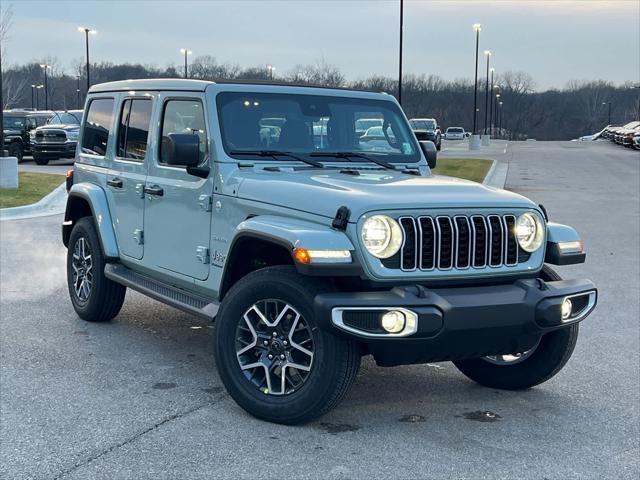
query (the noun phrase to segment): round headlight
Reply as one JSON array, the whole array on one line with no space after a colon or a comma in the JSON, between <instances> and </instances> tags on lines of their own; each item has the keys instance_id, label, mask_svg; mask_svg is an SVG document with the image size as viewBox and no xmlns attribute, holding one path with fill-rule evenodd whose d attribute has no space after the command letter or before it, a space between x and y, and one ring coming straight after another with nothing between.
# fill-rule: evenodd
<instances>
[{"instance_id":1,"label":"round headlight","mask_svg":"<svg viewBox=\"0 0 640 480\"><path fill-rule=\"evenodd\" d=\"M534 252L542 245L544 238L544 229L541 219L536 215L532 213L524 213L517 219L516 228L516 237L521 248L527 252Z\"/></svg>"},{"instance_id":2,"label":"round headlight","mask_svg":"<svg viewBox=\"0 0 640 480\"><path fill-rule=\"evenodd\" d=\"M385 215L374 215L366 220L362 228L362 238L365 248L374 256L381 259L388 258L397 253L401 246L403 238L401 228L395 220Z\"/></svg>"}]
</instances>

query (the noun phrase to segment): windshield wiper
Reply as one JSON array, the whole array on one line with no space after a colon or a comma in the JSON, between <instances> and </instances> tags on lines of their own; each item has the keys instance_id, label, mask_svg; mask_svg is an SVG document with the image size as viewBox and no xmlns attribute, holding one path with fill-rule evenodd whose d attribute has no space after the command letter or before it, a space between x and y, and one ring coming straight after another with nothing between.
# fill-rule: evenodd
<instances>
[{"instance_id":1,"label":"windshield wiper","mask_svg":"<svg viewBox=\"0 0 640 480\"><path fill-rule=\"evenodd\" d=\"M254 155L262 157L271 157L276 159L280 156L285 156L302 162L317 168L324 168L324 165L321 163L310 159L306 159L290 152L273 150L233 150L228 153L234 155Z\"/></svg>"},{"instance_id":2,"label":"windshield wiper","mask_svg":"<svg viewBox=\"0 0 640 480\"><path fill-rule=\"evenodd\" d=\"M325 157L332 157L348 159L351 158L361 158L369 161L385 168L395 170L395 167L387 162L385 162L357 152L342 151L340 152L314 152L310 154L310 156Z\"/></svg>"}]
</instances>

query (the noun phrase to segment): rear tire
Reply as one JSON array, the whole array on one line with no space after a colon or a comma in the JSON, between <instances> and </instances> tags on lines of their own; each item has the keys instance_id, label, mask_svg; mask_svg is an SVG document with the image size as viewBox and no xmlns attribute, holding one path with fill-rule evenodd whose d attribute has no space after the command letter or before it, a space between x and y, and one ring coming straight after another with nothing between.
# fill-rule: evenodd
<instances>
[{"instance_id":1,"label":"rear tire","mask_svg":"<svg viewBox=\"0 0 640 480\"><path fill-rule=\"evenodd\" d=\"M357 344L320 329L314 315L313 302L316 294L329 289L327 283L298 274L292 266L278 266L265 268L251 273L235 284L225 296L217 316L215 326L215 357L220 376L231 397L249 413L261 419L282 424L298 424L310 421L322 415L337 405L345 395L355 379L360 364L361 354Z\"/></svg>"},{"instance_id":2,"label":"rear tire","mask_svg":"<svg viewBox=\"0 0 640 480\"><path fill-rule=\"evenodd\" d=\"M49 158L45 158L34 153L33 156L34 161L37 165L41 165L43 166L48 164L50 160Z\"/></svg>"},{"instance_id":3,"label":"rear tire","mask_svg":"<svg viewBox=\"0 0 640 480\"><path fill-rule=\"evenodd\" d=\"M86 321L97 322L105 322L110 320L118 314L123 304L126 292L126 287L109 279L104 276L105 259L92 217L82 217L74 226L69 239L67 257L67 280L70 297L74 308L79 317Z\"/></svg>"},{"instance_id":4,"label":"rear tire","mask_svg":"<svg viewBox=\"0 0 640 480\"><path fill-rule=\"evenodd\" d=\"M18 163L22 162L24 154L23 146L19 143L15 142L8 145L8 154L10 157L14 157L18 159Z\"/></svg>"},{"instance_id":5,"label":"rear tire","mask_svg":"<svg viewBox=\"0 0 640 480\"><path fill-rule=\"evenodd\" d=\"M564 328L550 332L542 336L538 344L529 351L508 356L485 357L458 361L454 362L455 366L466 376L477 383L492 388L511 390L520 390L529 388L544 382L556 375L565 365L573 353L577 341L579 330L579 323ZM560 276L553 270L545 265L541 273L541 278L546 281L562 280Z\"/></svg>"}]
</instances>

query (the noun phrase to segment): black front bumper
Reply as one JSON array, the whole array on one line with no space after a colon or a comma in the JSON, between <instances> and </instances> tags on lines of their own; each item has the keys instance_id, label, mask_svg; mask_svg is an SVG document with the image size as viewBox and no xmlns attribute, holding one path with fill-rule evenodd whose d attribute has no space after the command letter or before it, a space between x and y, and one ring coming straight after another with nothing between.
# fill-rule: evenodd
<instances>
[{"instance_id":1,"label":"black front bumper","mask_svg":"<svg viewBox=\"0 0 640 480\"><path fill-rule=\"evenodd\" d=\"M592 312L597 299L597 290L590 280L568 280L545 282L538 279L517 281L507 285L428 289L421 286L399 287L379 292L346 292L319 294L315 299L315 313L321 327L333 333L359 341L366 346L367 352L373 354L378 364L387 366L475 358L488 355L516 353L532 348L544 333L571 325L582 320ZM407 336L389 336L380 329L375 334L371 328L371 315L362 314L363 324L354 328L353 322L348 327L335 317L344 315L344 310L376 312L377 307L381 310L396 308L406 309L418 315L416 332ZM567 296L574 296L575 314L564 322L561 317L561 304Z\"/></svg>"},{"instance_id":2,"label":"black front bumper","mask_svg":"<svg viewBox=\"0 0 640 480\"><path fill-rule=\"evenodd\" d=\"M32 151L39 156L45 158L50 158L54 159L61 158L73 158L75 154L77 142L69 142L67 143L32 143Z\"/></svg>"}]
</instances>

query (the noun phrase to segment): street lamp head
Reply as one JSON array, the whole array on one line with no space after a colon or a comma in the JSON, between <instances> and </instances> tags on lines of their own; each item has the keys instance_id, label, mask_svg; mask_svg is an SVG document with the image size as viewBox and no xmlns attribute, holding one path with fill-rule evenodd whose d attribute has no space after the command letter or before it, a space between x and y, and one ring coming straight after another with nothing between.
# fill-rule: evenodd
<instances>
[{"instance_id":1,"label":"street lamp head","mask_svg":"<svg viewBox=\"0 0 640 480\"><path fill-rule=\"evenodd\" d=\"M40 84L41 85L37 85L36 88L39 89L44 88L44 85Z\"/></svg>"},{"instance_id":2,"label":"street lamp head","mask_svg":"<svg viewBox=\"0 0 640 480\"><path fill-rule=\"evenodd\" d=\"M192 51L184 48L181 48L180 51L180 53L188 55L191 55L192 53Z\"/></svg>"},{"instance_id":3,"label":"street lamp head","mask_svg":"<svg viewBox=\"0 0 640 480\"><path fill-rule=\"evenodd\" d=\"M501 95L498 93L496 94L496 98L500 98Z\"/></svg>"},{"instance_id":4,"label":"street lamp head","mask_svg":"<svg viewBox=\"0 0 640 480\"><path fill-rule=\"evenodd\" d=\"M491 56L492 54L493 53L489 50L485 50L484 53L487 56Z\"/></svg>"},{"instance_id":5,"label":"street lamp head","mask_svg":"<svg viewBox=\"0 0 640 480\"><path fill-rule=\"evenodd\" d=\"M495 68L491 67L490 70L491 73L494 73L495 72Z\"/></svg>"},{"instance_id":6,"label":"street lamp head","mask_svg":"<svg viewBox=\"0 0 640 480\"><path fill-rule=\"evenodd\" d=\"M87 27L79 27L76 29L80 32L94 35L97 34L97 30L93 30Z\"/></svg>"},{"instance_id":7,"label":"street lamp head","mask_svg":"<svg viewBox=\"0 0 640 480\"><path fill-rule=\"evenodd\" d=\"M473 24L473 29L477 32L481 31L481 24L477 23L475 24Z\"/></svg>"},{"instance_id":8,"label":"street lamp head","mask_svg":"<svg viewBox=\"0 0 640 480\"><path fill-rule=\"evenodd\" d=\"M501 102L500 100L499 105L502 106L503 104L502 100Z\"/></svg>"}]
</instances>

